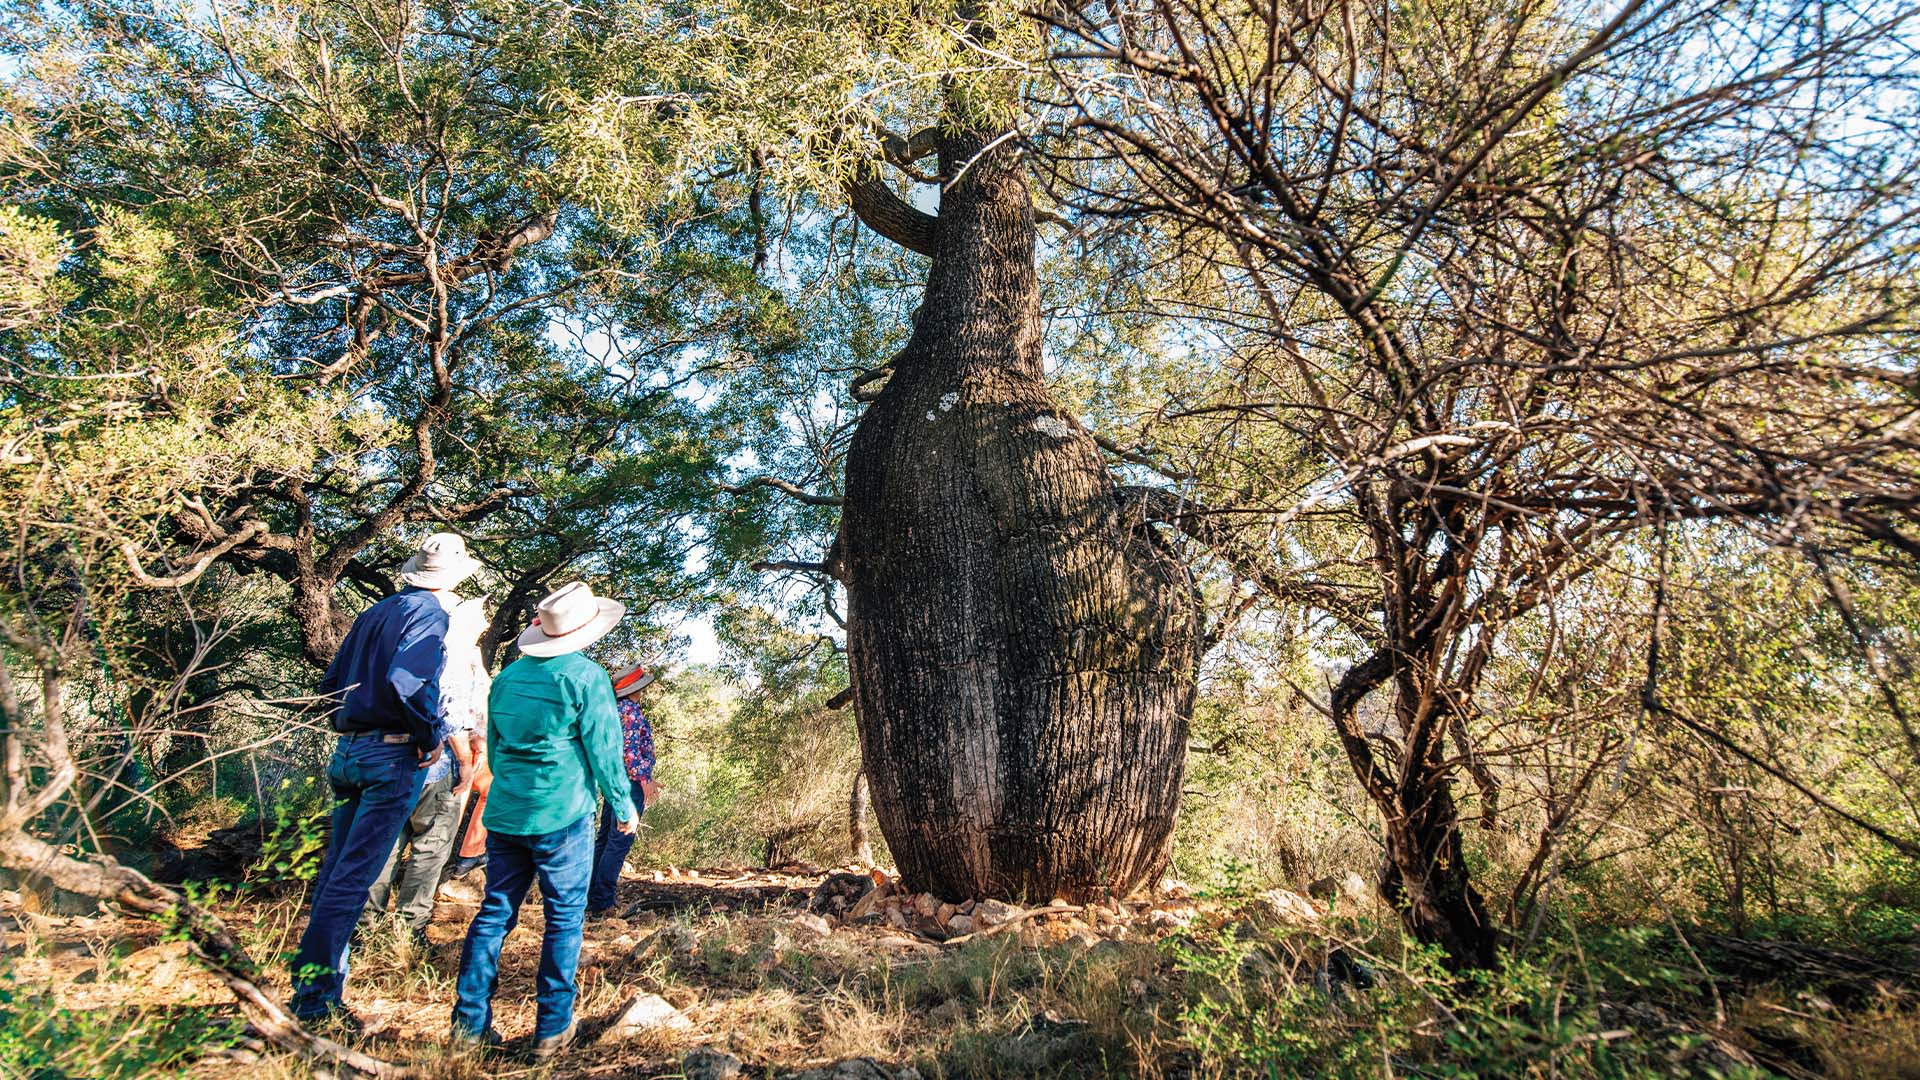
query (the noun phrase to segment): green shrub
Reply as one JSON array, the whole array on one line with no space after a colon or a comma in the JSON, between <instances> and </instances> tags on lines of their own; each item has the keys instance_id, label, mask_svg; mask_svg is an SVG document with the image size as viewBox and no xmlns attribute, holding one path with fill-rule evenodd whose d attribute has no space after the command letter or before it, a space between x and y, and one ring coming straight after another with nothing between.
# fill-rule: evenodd
<instances>
[{"instance_id":1,"label":"green shrub","mask_svg":"<svg viewBox=\"0 0 1920 1080\"><path fill-rule=\"evenodd\" d=\"M1655 989L1669 1002L1689 996L1690 975L1669 965L1645 943L1622 939L1596 955L1580 958L1547 949L1532 957L1507 957L1503 969L1456 978L1441 968L1439 952L1412 949L1397 963L1353 979L1353 957L1333 943L1302 935L1247 940L1228 930L1175 937L1163 945L1184 982L1186 999L1179 1021L1206 1074L1219 1076L1436 1077L1542 1076L1573 1080L1708 1075L1732 1079L1767 1074L1705 1052L1704 1037L1680 1024L1645 1025L1621 1021L1607 990Z\"/></svg>"},{"instance_id":2,"label":"green shrub","mask_svg":"<svg viewBox=\"0 0 1920 1080\"><path fill-rule=\"evenodd\" d=\"M259 856L247 870L247 882L258 885L291 882L310 882L317 876L325 854L328 818L333 805L330 789L311 776L297 780L283 780L259 810L267 826Z\"/></svg>"}]
</instances>

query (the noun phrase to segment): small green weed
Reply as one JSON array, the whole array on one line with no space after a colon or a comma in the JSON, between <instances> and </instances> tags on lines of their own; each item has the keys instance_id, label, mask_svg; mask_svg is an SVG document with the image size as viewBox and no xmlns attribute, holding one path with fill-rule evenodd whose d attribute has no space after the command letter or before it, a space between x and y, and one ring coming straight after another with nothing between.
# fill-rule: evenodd
<instances>
[{"instance_id":1,"label":"small green weed","mask_svg":"<svg viewBox=\"0 0 1920 1080\"><path fill-rule=\"evenodd\" d=\"M266 831L259 856L247 871L247 882L256 885L269 885L293 882L310 882L317 876L325 854L327 817L332 808L331 793L312 776L298 780L283 780L260 810L266 821Z\"/></svg>"}]
</instances>

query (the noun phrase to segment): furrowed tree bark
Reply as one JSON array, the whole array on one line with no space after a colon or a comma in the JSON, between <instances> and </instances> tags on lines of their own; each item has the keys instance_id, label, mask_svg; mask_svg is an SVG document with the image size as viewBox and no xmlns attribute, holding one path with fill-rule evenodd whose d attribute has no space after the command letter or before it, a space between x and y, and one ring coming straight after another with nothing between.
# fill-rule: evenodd
<instances>
[{"instance_id":1,"label":"furrowed tree bark","mask_svg":"<svg viewBox=\"0 0 1920 1080\"><path fill-rule=\"evenodd\" d=\"M851 441L840 542L849 594L848 644L854 694L876 817L909 887L951 898L1082 899L1150 884L1165 867L1181 790L1199 644L1197 594L1185 568L1163 551L1148 525L1123 515L1097 444L1055 401L1043 378L1032 199L1018 142L997 131L945 130L936 137L940 175L947 179L938 216L915 222L910 245L929 244L933 261L915 330Z\"/></svg>"}]
</instances>

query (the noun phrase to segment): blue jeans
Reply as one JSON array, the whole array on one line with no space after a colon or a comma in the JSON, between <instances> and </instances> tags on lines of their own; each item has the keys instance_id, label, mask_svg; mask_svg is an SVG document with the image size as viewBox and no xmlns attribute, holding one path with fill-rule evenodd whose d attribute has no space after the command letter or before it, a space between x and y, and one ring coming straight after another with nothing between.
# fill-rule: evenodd
<instances>
[{"instance_id":1,"label":"blue jeans","mask_svg":"<svg viewBox=\"0 0 1920 1080\"><path fill-rule=\"evenodd\" d=\"M332 815L329 850L313 888L310 913L293 965L292 1014L303 1021L315 1019L342 1007L350 940L370 891L421 791L423 778L419 755L411 743L389 744L374 736L338 740L326 773L338 803Z\"/></svg>"},{"instance_id":2,"label":"blue jeans","mask_svg":"<svg viewBox=\"0 0 1920 1080\"><path fill-rule=\"evenodd\" d=\"M603 801L594 847L593 875L587 898L587 911L596 913L610 910L615 902L617 884L627 856L635 839L635 835L619 833L611 802ZM631 781L631 793L636 812L643 813L645 802L642 785L637 781Z\"/></svg>"},{"instance_id":3,"label":"blue jeans","mask_svg":"<svg viewBox=\"0 0 1920 1080\"><path fill-rule=\"evenodd\" d=\"M480 910L471 923L464 943L452 1020L456 1033L481 1038L490 1028L502 943L517 924L520 908L536 875L539 879L546 923L536 981L536 1040L564 1033L572 1021L586 895L593 862L593 816L589 814L562 828L542 835L520 836L488 832L486 890Z\"/></svg>"}]
</instances>

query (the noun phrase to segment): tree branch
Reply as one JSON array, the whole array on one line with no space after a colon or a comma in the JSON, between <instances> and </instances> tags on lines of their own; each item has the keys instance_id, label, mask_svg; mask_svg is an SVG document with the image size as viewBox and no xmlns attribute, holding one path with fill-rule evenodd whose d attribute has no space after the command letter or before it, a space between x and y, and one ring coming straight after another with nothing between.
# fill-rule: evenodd
<instances>
[{"instance_id":1,"label":"tree branch","mask_svg":"<svg viewBox=\"0 0 1920 1080\"><path fill-rule=\"evenodd\" d=\"M823 562L815 562L779 560L757 562L750 564L750 568L757 572L780 571L791 571L824 575L830 575L829 567Z\"/></svg>"},{"instance_id":2,"label":"tree branch","mask_svg":"<svg viewBox=\"0 0 1920 1080\"><path fill-rule=\"evenodd\" d=\"M1124 448L1111 439L1095 432L1092 437L1102 449L1124 461L1144 467L1170 480L1177 481L1191 480L1195 477L1193 473L1178 470L1159 462L1138 448L1132 449Z\"/></svg>"},{"instance_id":3,"label":"tree branch","mask_svg":"<svg viewBox=\"0 0 1920 1080\"><path fill-rule=\"evenodd\" d=\"M718 485L718 490L727 494L744 495L756 486L769 488L780 492L808 505L823 506L842 506L844 501L841 497L813 494L787 481L769 476L755 477L740 485Z\"/></svg>"},{"instance_id":4,"label":"tree branch","mask_svg":"<svg viewBox=\"0 0 1920 1080\"><path fill-rule=\"evenodd\" d=\"M1274 601L1307 605L1327 612L1365 641L1377 643L1382 635L1371 614L1332 584L1298 580L1281 573L1271 563L1248 552L1235 535L1211 516L1215 511L1162 489L1135 486L1121 488L1115 493L1125 511L1137 513L1146 519L1174 527L1227 562L1243 577Z\"/></svg>"},{"instance_id":5,"label":"tree branch","mask_svg":"<svg viewBox=\"0 0 1920 1080\"><path fill-rule=\"evenodd\" d=\"M937 152L938 127L926 126L905 137L884 128L877 129L884 155L887 161L897 167L906 168Z\"/></svg>"},{"instance_id":6,"label":"tree branch","mask_svg":"<svg viewBox=\"0 0 1920 1080\"><path fill-rule=\"evenodd\" d=\"M171 576L155 577L148 574L143 568L136 545L131 541L123 541L119 547L135 581L147 588L172 588L189 584L200 578L215 560L236 547L268 532L268 525L258 521L249 523L213 547L201 553L185 571Z\"/></svg>"},{"instance_id":7,"label":"tree branch","mask_svg":"<svg viewBox=\"0 0 1920 1080\"><path fill-rule=\"evenodd\" d=\"M847 189L850 204L859 220L877 234L911 251L930 257L935 256L940 219L915 208L897 196L885 182L875 176L849 182Z\"/></svg>"}]
</instances>

